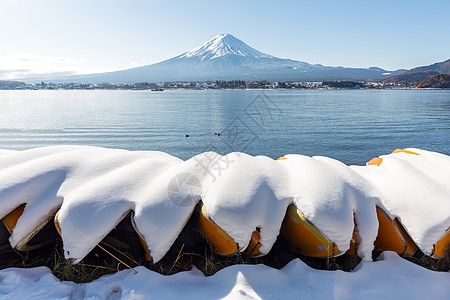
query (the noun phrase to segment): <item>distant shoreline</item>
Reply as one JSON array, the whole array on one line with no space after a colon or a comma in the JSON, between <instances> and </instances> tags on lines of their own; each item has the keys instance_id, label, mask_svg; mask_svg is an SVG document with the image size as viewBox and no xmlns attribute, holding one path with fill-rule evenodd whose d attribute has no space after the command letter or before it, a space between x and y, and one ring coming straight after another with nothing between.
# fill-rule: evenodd
<instances>
[{"instance_id":1,"label":"distant shoreline","mask_svg":"<svg viewBox=\"0 0 450 300\"><path fill-rule=\"evenodd\" d=\"M4 81L0 80L0 90L147 90L157 92L161 92L165 90L264 90L409 90L413 89L422 90L447 90L444 88L418 88L414 85L405 85L375 81L331 81L301 82L289 81L281 82L259 81L244 81L238 80L226 81L190 82L174 82L154 83L144 82L131 84L113 83L103 83L99 84L87 83L50 83L42 82L33 84L17 81Z\"/></svg>"}]
</instances>

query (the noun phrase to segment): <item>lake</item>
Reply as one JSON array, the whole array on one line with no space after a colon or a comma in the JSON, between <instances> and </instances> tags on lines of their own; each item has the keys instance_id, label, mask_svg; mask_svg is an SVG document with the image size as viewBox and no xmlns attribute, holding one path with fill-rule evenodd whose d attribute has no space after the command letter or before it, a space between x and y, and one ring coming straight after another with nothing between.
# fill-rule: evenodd
<instances>
[{"instance_id":1,"label":"lake","mask_svg":"<svg viewBox=\"0 0 450 300\"><path fill-rule=\"evenodd\" d=\"M398 148L413 147L450 154L450 91L440 90L214 90L167 90L160 92L127 90L123 91L97 90L93 91L40 90L36 91L0 91L0 148L21 150L37 147L62 144L77 144L133 150L158 150L186 159L205 151L214 151L223 154L238 150L253 155L265 155L275 159L286 154L320 155L335 158L347 164L362 164L376 156L389 153Z\"/></svg>"}]
</instances>

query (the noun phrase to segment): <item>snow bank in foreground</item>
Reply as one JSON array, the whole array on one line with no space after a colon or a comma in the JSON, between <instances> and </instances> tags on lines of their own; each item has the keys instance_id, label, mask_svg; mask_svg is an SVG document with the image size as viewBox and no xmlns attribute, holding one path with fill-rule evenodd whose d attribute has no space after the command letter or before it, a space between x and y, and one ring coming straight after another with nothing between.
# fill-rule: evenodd
<instances>
[{"instance_id":1,"label":"snow bank in foreground","mask_svg":"<svg viewBox=\"0 0 450 300\"><path fill-rule=\"evenodd\" d=\"M348 249L356 219L360 239L359 254L369 260L378 228L375 205L385 205L391 213L400 217L419 246L426 250L435 243L450 225L450 183L450 157L417 149L421 156L402 153L386 156L381 166L349 167L331 158L287 155L284 160L275 161L267 157L233 153L223 156L208 151L185 161L161 152L151 151L130 151L80 146L55 146L22 151L0 152L0 219L23 203L27 205L14 230L9 242L13 247L44 221L56 213L61 230L66 258L80 260L117 225L129 211L133 211L136 228L143 237L155 261L161 260L185 225L198 201L202 200L209 215L220 226L243 248L247 246L252 233L257 227L261 229L261 252L268 252L276 239L288 205L294 203L330 240L334 241L342 252Z\"/></svg>"},{"instance_id":2,"label":"snow bank in foreground","mask_svg":"<svg viewBox=\"0 0 450 300\"><path fill-rule=\"evenodd\" d=\"M0 271L0 296L9 299L174 299L307 299L422 299L446 300L450 298L450 292L448 285L450 274L430 271L402 259L396 253L384 252L384 260L376 262L363 262L355 272L313 270L298 259L291 262L280 271L263 265L236 265L222 270L210 277L205 277L198 269L169 276L164 276L141 267L137 268L138 275L129 269L112 275L107 275L90 283L78 285L72 282L61 282L53 276L47 267L28 269L11 268Z\"/></svg>"},{"instance_id":3,"label":"snow bank in foreground","mask_svg":"<svg viewBox=\"0 0 450 300\"><path fill-rule=\"evenodd\" d=\"M0 149L0 155L9 154L16 152L15 150L10 150Z\"/></svg>"}]
</instances>

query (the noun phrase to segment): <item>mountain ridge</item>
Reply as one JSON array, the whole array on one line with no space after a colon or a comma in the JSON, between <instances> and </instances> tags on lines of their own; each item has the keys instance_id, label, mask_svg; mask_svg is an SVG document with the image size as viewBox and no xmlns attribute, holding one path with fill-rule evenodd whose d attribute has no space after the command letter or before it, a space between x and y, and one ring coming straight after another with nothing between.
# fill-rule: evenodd
<instances>
[{"instance_id":1,"label":"mountain ridge","mask_svg":"<svg viewBox=\"0 0 450 300\"><path fill-rule=\"evenodd\" d=\"M253 48L231 34L221 34L211 39L200 46L169 59L154 64L118 71L105 73L48 78L45 80L51 80L55 82L82 82L99 83L103 82L120 83L179 81L245 80L296 81L352 80L383 79L390 75L399 75L407 70L387 71L378 67L364 68L350 68L325 66L318 64L310 64L306 62L289 59L279 58L262 52ZM43 78L38 78L33 81L39 81Z\"/></svg>"},{"instance_id":2,"label":"mountain ridge","mask_svg":"<svg viewBox=\"0 0 450 300\"><path fill-rule=\"evenodd\" d=\"M402 74L385 79L384 81L388 83L392 83L416 85L421 82L434 76L440 74L450 73L450 59L442 62L438 62L430 65L417 67L413 68Z\"/></svg>"}]
</instances>

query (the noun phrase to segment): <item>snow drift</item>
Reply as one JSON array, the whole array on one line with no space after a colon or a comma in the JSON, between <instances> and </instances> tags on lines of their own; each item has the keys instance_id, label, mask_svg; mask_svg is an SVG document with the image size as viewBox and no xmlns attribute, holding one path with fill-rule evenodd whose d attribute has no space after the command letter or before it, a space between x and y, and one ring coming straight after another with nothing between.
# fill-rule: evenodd
<instances>
[{"instance_id":1,"label":"snow drift","mask_svg":"<svg viewBox=\"0 0 450 300\"><path fill-rule=\"evenodd\" d=\"M195 269L170 276L165 276L141 267L137 267L138 275L131 270L125 270L113 275L108 275L86 284L76 284L72 282L60 281L52 275L50 270L45 267L26 269L12 268L0 271L0 297L8 299L170 299L294 299L302 298L309 299L343 299L347 300L358 299L424 299L447 300L450 296L448 286L450 272L434 272L420 267L400 258L396 253L386 252L382 260L375 262L362 262L357 272L327 271L312 269L297 259L291 262L280 271L263 265L236 265L222 270L210 277L206 277L199 271Z\"/></svg>"}]
</instances>

